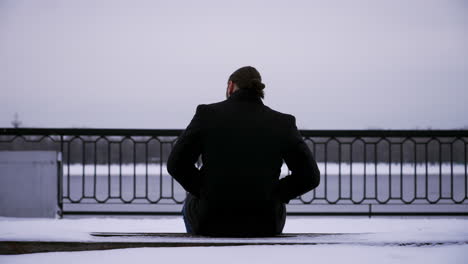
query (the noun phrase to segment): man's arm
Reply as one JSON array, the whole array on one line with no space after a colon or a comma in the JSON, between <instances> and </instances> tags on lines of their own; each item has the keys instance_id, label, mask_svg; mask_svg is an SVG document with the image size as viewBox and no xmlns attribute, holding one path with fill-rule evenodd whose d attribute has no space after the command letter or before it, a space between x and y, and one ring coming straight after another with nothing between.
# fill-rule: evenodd
<instances>
[{"instance_id":1,"label":"man's arm","mask_svg":"<svg viewBox=\"0 0 468 264\"><path fill-rule=\"evenodd\" d=\"M304 141L297 128L294 116L290 116L288 133L283 152L283 158L292 174L279 180L279 194L281 201L287 203L291 200L317 187L320 182L320 172L316 162L310 150Z\"/></svg>"},{"instance_id":2,"label":"man's arm","mask_svg":"<svg viewBox=\"0 0 468 264\"><path fill-rule=\"evenodd\" d=\"M201 112L203 112L203 105L198 105L195 115L189 125L179 137L170 154L167 165L167 169L170 175L173 176L176 181L180 183L183 188L188 192L197 197L200 195L200 171L195 165L201 152Z\"/></svg>"}]
</instances>

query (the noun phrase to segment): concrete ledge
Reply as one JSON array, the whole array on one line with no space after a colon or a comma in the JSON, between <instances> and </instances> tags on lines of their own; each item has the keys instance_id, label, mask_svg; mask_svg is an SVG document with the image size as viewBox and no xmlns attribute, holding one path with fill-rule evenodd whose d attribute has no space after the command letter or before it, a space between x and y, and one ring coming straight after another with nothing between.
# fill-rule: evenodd
<instances>
[{"instance_id":1,"label":"concrete ledge","mask_svg":"<svg viewBox=\"0 0 468 264\"><path fill-rule=\"evenodd\" d=\"M427 246L467 245L468 241L427 242L382 243L363 242L355 241L331 242L249 242L242 241L236 242L210 242L207 238L207 242L66 242L26 241L0 241L0 255L10 255L23 254L52 252L102 250L130 248L157 247L213 247L236 246L281 245L344 245L367 246L417 246L415 247Z\"/></svg>"}]
</instances>

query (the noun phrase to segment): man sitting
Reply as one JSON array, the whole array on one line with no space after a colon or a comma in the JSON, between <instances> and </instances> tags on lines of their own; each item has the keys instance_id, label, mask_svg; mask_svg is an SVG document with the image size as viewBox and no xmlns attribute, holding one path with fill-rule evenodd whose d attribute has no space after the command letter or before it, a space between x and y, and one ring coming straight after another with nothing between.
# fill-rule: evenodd
<instances>
[{"instance_id":1,"label":"man sitting","mask_svg":"<svg viewBox=\"0 0 468 264\"><path fill-rule=\"evenodd\" d=\"M275 111L263 104L265 86L258 71L248 65L237 70L229 77L226 93L227 99L217 103L198 106L194 117L186 129L179 137L170 155L167 166L168 171L188 193L183 209L184 222L188 233L210 236L273 236L281 233L285 224L286 212L285 203L317 187L320 181L320 173L313 155L297 129L294 116ZM290 175L279 180L283 159L291 171ZM202 165L199 170L195 165L201 154Z\"/></svg>"}]
</instances>

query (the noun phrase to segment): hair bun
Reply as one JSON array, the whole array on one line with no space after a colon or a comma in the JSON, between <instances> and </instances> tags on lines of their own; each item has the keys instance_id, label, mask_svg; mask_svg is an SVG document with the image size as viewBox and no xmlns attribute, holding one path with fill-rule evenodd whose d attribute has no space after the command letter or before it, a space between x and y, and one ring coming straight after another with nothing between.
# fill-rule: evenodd
<instances>
[{"instance_id":1,"label":"hair bun","mask_svg":"<svg viewBox=\"0 0 468 264\"><path fill-rule=\"evenodd\" d=\"M262 79L260 74L254 67L250 66L247 66L240 68L235 71L230 75L229 80L236 84L239 89L244 90L248 90L253 91L253 95L254 94L263 99L264 97L264 93L263 89L265 88L265 84L262 83Z\"/></svg>"},{"instance_id":2,"label":"hair bun","mask_svg":"<svg viewBox=\"0 0 468 264\"><path fill-rule=\"evenodd\" d=\"M250 81L250 87L251 87L257 90L263 90L265 88L265 84L262 83L260 79L256 78L255 78Z\"/></svg>"}]
</instances>

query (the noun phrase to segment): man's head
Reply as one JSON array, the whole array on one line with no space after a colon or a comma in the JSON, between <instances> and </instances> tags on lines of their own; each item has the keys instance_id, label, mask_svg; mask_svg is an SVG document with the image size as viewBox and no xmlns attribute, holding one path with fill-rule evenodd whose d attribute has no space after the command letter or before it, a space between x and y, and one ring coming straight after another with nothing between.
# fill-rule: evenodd
<instances>
[{"instance_id":1,"label":"man's head","mask_svg":"<svg viewBox=\"0 0 468 264\"><path fill-rule=\"evenodd\" d=\"M226 97L229 97L233 93L238 90L250 90L256 93L260 98L264 98L264 90L265 86L262 82L261 76L259 72L253 67L249 66L246 66L239 69L232 73L228 80L228 85L226 93Z\"/></svg>"}]
</instances>

